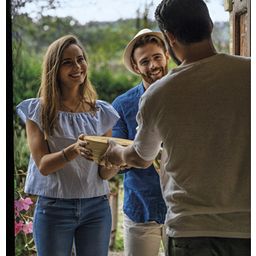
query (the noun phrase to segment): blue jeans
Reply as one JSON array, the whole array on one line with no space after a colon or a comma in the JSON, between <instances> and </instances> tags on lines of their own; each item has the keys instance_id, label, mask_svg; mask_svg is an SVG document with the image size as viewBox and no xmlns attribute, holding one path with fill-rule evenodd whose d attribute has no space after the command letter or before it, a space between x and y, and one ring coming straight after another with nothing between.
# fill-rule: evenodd
<instances>
[{"instance_id":1,"label":"blue jeans","mask_svg":"<svg viewBox=\"0 0 256 256\"><path fill-rule=\"evenodd\" d=\"M251 256L251 240L249 239L230 238L210 237L195 237L173 238L169 237L168 242L168 256Z\"/></svg>"},{"instance_id":2,"label":"blue jeans","mask_svg":"<svg viewBox=\"0 0 256 256\"><path fill-rule=\"evenodd\" d=\"M37 250L37 256L71 256L72 246L75 245L76 256L107 256L111 229L111 212L107 196L104 195L99 197L83 199L65 199L51 198L39 196L35 210L34 217L33 235Z\"/></svg>"}]
</instances>

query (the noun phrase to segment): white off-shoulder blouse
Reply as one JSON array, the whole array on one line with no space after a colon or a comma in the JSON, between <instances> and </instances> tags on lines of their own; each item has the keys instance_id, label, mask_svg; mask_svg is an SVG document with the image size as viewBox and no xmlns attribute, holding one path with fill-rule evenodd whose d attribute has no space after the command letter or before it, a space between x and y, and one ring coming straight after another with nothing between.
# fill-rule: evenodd
<instances>
[{"instance_id":1,"label":"white off-shoulder blouse","mask_svg":"<svg viewBox=\"0 0 256 256\"><path fill-rule=\"evenodd\" d=\"M94 162L87 160L80 156L69 162L61 169L47 176L43 176L39 171L31 155L30 157L24 191L26 193L50 197L71 199L72 198L90 198L100 196L109 193L109 190L107 181L101 179L98 174L98 165ZM51 152L57 152L75 142L80 134L91 135L103 135L114 126L119 117L118 113L115 110L109 103L97 99L96 104L97 109L96 113L85 112L75 113L59 111L58 114L58 128L54 129L53 134L48 140L49 148ZM43 132L40 119L40 110L41 106L39 98L33 98L22 101L16 108L17 113L24 123L29 119L36 123Z\"/></svg>"}]
</instances>

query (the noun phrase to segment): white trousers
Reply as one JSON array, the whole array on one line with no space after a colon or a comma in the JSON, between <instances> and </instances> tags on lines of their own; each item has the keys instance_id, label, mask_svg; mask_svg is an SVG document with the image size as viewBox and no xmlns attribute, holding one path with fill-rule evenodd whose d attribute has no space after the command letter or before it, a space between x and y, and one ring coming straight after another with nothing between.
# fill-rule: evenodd
<instances>
[{"instance_id":1,"label":"white trousers","mask_svg":"<svg viewBox=\"0 0 256 256\"><path fill-rule=\"evenodd\" d=\"M160 255L159 251L161 240L165 249L166 247L166 237L165 228L163 224L159 224L155 221L151 221L146 223L136 223L131 220L128 216L124 214L124 256L156 256Z\"/></svg>"}]
</instances>

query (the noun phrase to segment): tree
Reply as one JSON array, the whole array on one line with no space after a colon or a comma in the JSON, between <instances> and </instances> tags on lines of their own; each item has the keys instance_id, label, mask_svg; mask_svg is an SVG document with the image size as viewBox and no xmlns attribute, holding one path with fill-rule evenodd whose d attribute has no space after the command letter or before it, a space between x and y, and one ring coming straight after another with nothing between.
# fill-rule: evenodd
<instances>
[{"instance_id":1,"label":"tree","mask_svg":"<svg viewBox=\"0 0 256 256\"><path fill-rule=\"evenodd\" d=\"M60 0L12 0L11 3L11 12L12 18L13 18L18 15L21 14L21 9L24 14L25 13L28 13L24 10L26 9L22 9L24 7L28 4L32 3L36 5L37 9L38 16L42 16L42 12L43 14L44 10L51 9L55 9L58 7L60 7Z\"/></svg>"}]
</instances>

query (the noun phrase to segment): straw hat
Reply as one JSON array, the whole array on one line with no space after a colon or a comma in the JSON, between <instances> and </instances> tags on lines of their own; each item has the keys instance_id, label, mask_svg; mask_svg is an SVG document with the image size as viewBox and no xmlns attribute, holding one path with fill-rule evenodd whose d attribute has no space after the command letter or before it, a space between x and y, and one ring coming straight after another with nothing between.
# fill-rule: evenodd
<instances>
[{"instance_id":1,"label":"straw hat","mask_svg":"<svg viewBox=\"0 0 256 256\"><path fill-rule=\"evenodd\" d=\"M123 57L123 61L126 68L133 73L137 74L138 76L138 73L134 70L131 59L131 53L132 55L133 48L135 44L142 36L149 35L155 36L159 38L164 42L164 38L162 33L160 32L154 32L151 30L146 28L139 31L134 37L127 45L124 51Z\"/></svg>"}]
</instances>

